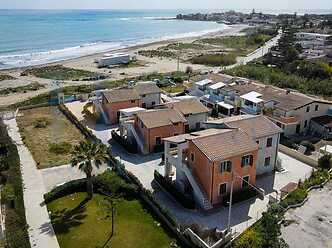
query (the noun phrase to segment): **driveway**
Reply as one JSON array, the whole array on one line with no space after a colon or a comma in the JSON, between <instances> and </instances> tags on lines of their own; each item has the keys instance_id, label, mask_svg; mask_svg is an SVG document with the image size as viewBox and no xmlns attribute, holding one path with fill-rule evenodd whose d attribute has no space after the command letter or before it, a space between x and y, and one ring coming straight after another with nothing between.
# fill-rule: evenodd
<instances>
[{"instance_id":1,"label":"driveway","mask_svg":"<svg viewBox=\"0 0 332 248\"><path fill-rule=\"evenodd\" d=\"M285 219L293 221L292 223L286 227L282 227L282 236L291 248L306 248L317 247L332 248L332 213L331 209L332 189L332 182L330 182L322 189L313 190L309 194L309 199L302 207L289 210L285 215Z\"/></svg>"},{"instance_id":2,"label":"driveway","mask_svg":"<svg viewBox=\"0 0 332 248\"><path fill-rule=\"evenodd\" d=\"M51 191L55 187L70 181L78 179L85 178L85 173L81 172L78 168L75 167L75 168L70 165L64 165L62 166L54 167L40 170L42 175L46 191L47 192ZM102 173L108 168L107 165L103 165L98 169L94 168L93 172L94 176Z\"/></svg>"},{"instance_id":3,"label":"driveway","mask_svg":"<svg viewBox=\"0 0 332 248\"><path fill-rule=\"evenodd\" d=\"M160 166L162 153L145 155L137 154L130 154L125 150L117 142L111 142L112 152L115 157L121 162L125 165L126 170L134 174L140 181L145 188L149 190L153 190L152 183L154 176L154 170L156 170L164 176L164 167Z\"/></svg>"},{"instance_id":4,"label":"driveway","mask_svg":"<svg viewBox=\"0 0 332 248\"><path fill-rule=\"evenodd\" d=\"M258 198L249 200L233 205L232 210L231 226L233 230L238 233L241 233L257 221L268 208L269 195L273 194L274 195L276 191L278 192L281 188L290 182L298 182L299 179L303 180L310 175L312 168L284 154L280 153L278 155L282 160L282 164L286 171L282 173L275 173L257 178L256 185L264 189L266 193L266 196L263 201ZM222 207L209 212L199 211L192 211L185 209L172 198L162 191L155 189L154 194L157 201L165 208L177 219L179 223L190 224L198 223L207 228L213 228L217 227L220 230L224 230L227 228L228 216L228 207Z\"/></svg>"}]
</instances>

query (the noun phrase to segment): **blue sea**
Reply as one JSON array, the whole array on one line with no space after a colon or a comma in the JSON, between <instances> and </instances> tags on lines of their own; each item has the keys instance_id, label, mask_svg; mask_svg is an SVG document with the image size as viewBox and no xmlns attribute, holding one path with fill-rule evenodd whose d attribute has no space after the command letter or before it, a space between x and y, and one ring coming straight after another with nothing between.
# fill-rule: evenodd
<instances>
[{"instance_id":1,"label":"blue sea","mask_svg":"<svg viewBox=\"0 0 332 248\"><path fill-rule=\"evenodd\" d=\"M0 69L10 68L42 64L86 55L161 40L191 36L198 36L206 33L218 31L225 29L226 25L209 22L198 22L174 20L168 18L173 18L181 11L156 11L158 10L145 11L67 10L0 10Z\"/></svg>"}]
</instances>

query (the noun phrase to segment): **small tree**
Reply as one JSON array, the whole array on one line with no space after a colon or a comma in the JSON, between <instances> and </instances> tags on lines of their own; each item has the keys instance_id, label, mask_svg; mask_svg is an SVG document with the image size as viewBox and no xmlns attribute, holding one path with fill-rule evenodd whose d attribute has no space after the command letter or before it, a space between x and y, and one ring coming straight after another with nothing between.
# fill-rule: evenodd
<instances>
[{"instance_id":1,"label":"small tree","mask_svg":"<svg viewBox=\"0 0 332 248\"><path fill-rule=\"evenodd\" d=\"M331 162L332 156L328 154L325 155L319 158L318 163L319 167L323 169L327 169L327 170L331 168Z\"/></svg>"},{"instance_id":2,"label":"small tree","mask_svg":"<svg viewBox=\"0 0 332 248\"><path fill-rule=\"evenodd\" d=\"M193 73L193 67L189 66L187 66L185 72L187 75L188 73L188 81L190 81L191 74Z\"/></svg>"},{"instance_id":3,"label":"small tree","mask_svg":"<svg viewBox=\"0 0 332 248\"><path fill-rule=\"evenodd\" d=\"M93 143L89 141L81 142L75 147L72 153L73 157L71 164L74 167L78 166L79 169L86 174L87 180L87 194L88 194L87 198L88 200L92 199L93 195L93 190L92 173L94 167L99 168L103 162L108 162L109 156L106 146L100 143Z\"/></svg>"}]
</instances>

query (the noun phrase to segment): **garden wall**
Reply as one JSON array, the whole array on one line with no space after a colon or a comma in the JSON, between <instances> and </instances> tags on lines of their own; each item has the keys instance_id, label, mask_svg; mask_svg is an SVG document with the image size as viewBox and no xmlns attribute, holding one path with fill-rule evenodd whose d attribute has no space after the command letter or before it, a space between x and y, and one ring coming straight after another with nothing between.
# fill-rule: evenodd
<instances>
[{"instance_id":1,"label":"garden wall","mask_svg":"<svg viewBox=\"0 0 332 248\"><path fill-rule=\"evenodd\" d=\"M287 155L292 157L306 164L307 164L312 167L317 168L318 166L318 162L307 156L301 153L296 151L296 150L289 148L283 145L279 144L279 150Z\"/></svg>"}]
</instances>

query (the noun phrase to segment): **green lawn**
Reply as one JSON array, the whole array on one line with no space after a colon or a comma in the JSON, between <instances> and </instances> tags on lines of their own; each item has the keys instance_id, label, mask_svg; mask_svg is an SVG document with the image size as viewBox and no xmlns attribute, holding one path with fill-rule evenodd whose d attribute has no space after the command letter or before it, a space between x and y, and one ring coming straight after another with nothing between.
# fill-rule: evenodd
<instances>
[{"instance_id":1,"label":"green lawn","mask_svg":"<svg viewBox=\"0 0 332 248\"><path fill-rule=\"evenodd\" d=\"M51 213L51 217L54 229L61 248L69 248L76 247L93 248L102 247L111 234L111 215L110 204L106 197L101 195L95 194L92 200L80 207L80 203L85 199L86 193L79 193L58 199L48 204L48 209ZM163 248L170 247L170 244L175 242L144 208L138 200L128 200L122 199L116 201L114 223L115 230L110 242L107 247L118 248Z\"/></svg>"}]
</instances>

